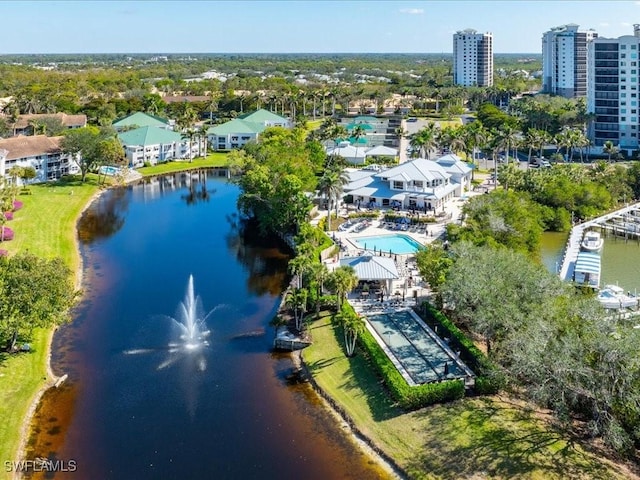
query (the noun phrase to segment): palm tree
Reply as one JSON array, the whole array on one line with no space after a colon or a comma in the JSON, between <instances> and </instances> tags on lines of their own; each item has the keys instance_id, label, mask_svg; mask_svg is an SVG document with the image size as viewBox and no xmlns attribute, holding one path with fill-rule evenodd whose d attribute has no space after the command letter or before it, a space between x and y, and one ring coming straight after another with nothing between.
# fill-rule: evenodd
<instances>
[{"instance_id":1,"label":"palm tree","mask_svg":"<svg viewBox=\"0 0 640 480\"><path fill-rule=\"evenodd\" d=\"M476 152L482 148L486 143L488 139L488 132L479 121L475 121L465 126L467 132L467 148L472 148L472 161L474 165L474 169L472 171L472 180L474 179L475 167L477 163L476 160Z\"/></svg>"},{"instance_id":2,"label":"palm tree","mask_svg":"<svg viewBox=\"0 0 640 480\"><path fill-rule=\"evenodd\" d=\"M324 284L327 280L329 276L329 271L327 267L324 263L316 262L311 265L311 270L310 272L313 279L314 279L318 286L316 302L316 317L319 317L320 307L320 298L323 294L324 290Z\"/></svg>"},{"instance_id":3,"label":"palm tree","mask_svg":"<svg viewBox=\"0 0 640 480\"><path fill-rule=\"evenodd\" d=\"M506 157L507 163L510 155L510 148L515 145L518 139L516 130L512 126L508 125L502 125L498 131L498 139L500 146L505 150Z\"/></svg>"},{"instance_id":4,"label":"palm tree","mask_svg":"<svg viewBox=\"0 0 640 480\"><path fill-rule=\"evenodd\" d=\"M342 328L347 358L353 356L358 335L364 331L365 323L361 316L359 315L351 309L347 309L343 308L342 311L334 318Z\"/></svg>"},{"instance_id":5,"label":"palm tree","mask_svg":"<svg viewBox=\"0 0 640 480\"><path fill-rule=\"evenodd\" d=\"M354 140L356 148L356 158L357 160L359 142L360 138L364 137L366 136L366 132L363 126L361 125L357 125L352 129L351 134L351 136Z\"/></svg>"},{"instance_id":6,"label":"palm tree","mask_svg":"<svg viewBox=\"0 0 640 480\"><path fill-rule=\"evenodd\" d=\"M556 154L559 154L561 149L564 148L566 154L572 144L571 132L569 128L565 127L555 136L556 150Z\"/></svg>"},{"instance_id":7,"label":"palm tree","mask_svg":"<svg viewBox=\"0 0 640 480\"><path fill-rule=\"evenodd\" d=\"M339 202L344 190L344 186L349 183L349 175L340 167L334 167L326 170L320 179L318 185L321 194L325 195L328 200L328 205L327 210L328 214L327 221L327 229L331 230L330 222L332 206L335 205L336 213L336 217L338 214Z\"/></svg>"},{"instance_id":8,"label":"palm tree","mask_svg":"<svg viewBox=\"0 0 640 480\"><path fill-rule=\"evenodd\" d=\"M206 159L207 153L208 133L208 129L211 128L209 125L203 124L198 128L197 132L199 140L199 147L201 155Z\"/></svg>"},{"instance_id":9,"label":"palm tree","mask_svg":"<svg viewBox=\"0 0 640 480\"><path fill-rule=\"evenodd\" d=\"M410 137L410 145L413 151L412 155L417 151L422 158L430 159L430 153L437 145L438 126L434 123L429 123L424 127Z\"/></svg>"},{"instance_id":10,"label":"palm tree","mask_svg":"<svg viewBox=\"0 0 640 480\"><path fill-rule=\"evenodd\" d=\"M189 152L188 150L189 157L189 161L191 164L193 159L192 156L192 145L194 138L198 137L198 132L194 129L192 128L188 128L182 133L181 138L184 140L188 140L189 142Z\"/></svg>"},{"instance_id":11,"label":"palm tree","mask_svg":"<svg viewBox=\"0 0 640 480\"><path fill-rule=\"evenodd\" d=\"M303 288L303 281L305 274L309 272L313 263L313 247L306 243L299 245L296 254L296 256L289 261L288 266L289 272L297 278L297 288L299 289Z\"/></svg>"},{"instance_id":12,"label":"palm tree","mask_svg":"<svg viewBox=\"0 0 640 480\"><path fill-rule=\"evenodd\" d=\"M463 126L459 126L457 127L449 128L449 147L454 154L460 151L467 151L467 141L465 137L465 130Z\"/></svg>"},{"instance_id":13,"label":"palm tree","mask_svg":"<svg viewBox=\"0 0 640 480\"><path fill-rule=\"evenodd\" d=\"M608 140L608 141L604 142L603 149L602 148L603 152L604 153L608 154L608 161L611 162L611 160L612 156L617 154L618 150L617 146L614 145L612 141Z\"/></svg>"},{"instance_id":14,"label":"palm tree","mask_svg":"<svg viewBox=\"0 0 640 480\"><path fill-rule=\"evenodd\" d=\"M402 139L405 138L408 132L404 129L402 127L398 127L395 129L395 133L398 141L398 147L401 148L402 144Z\"/></svg>"},{"instance_id":15,"label":"palm tree","mask_svg":"<svg viewBox=\"0 0 640 480\"><path fill-rule=\"evenodd\" d=\"M308 290L303 288L299 288L292 291L287 297L286 304L291 307L294 311L294 317L296 329L299 331L301 330L302 320L306 311L308 294Z\"/></svg>"},{"instance_id":16,"label":"palm tree","mask_svg":"<svg viewBox=\"0 0 640 480\"><path fill-rule=\"evenodd\" d=\"M352 266L343 265L337 268L329 275L328 282L331 290L336 294L337 307L339 311L343 301L347 294L353 290L357 284L358 279Z\"/></svg>"}]
</instances>

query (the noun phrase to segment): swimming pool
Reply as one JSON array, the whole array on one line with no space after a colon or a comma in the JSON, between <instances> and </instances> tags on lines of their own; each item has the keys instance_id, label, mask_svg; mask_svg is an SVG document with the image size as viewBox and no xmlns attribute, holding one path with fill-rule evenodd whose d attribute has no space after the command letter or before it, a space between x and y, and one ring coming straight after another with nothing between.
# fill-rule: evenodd
<instances>
[{"instance_id":1,"label":"swimming pool","mask_svg":"<svg viewBox=\"0 0 640 480\"><path fill-rule=\"evenodd\" d=\"M373 250L385 252L390 252L396 254L407 254L414 253L424 246L407 235L399 234L394 234L390 235L385 235L365 237L362 237L352 240L357 246L366 250Z\"/></svg>"},{"instance_id":2,"label":"swimming pool","mask_svg":"<svg viewBox=\"0 0 640 480\"><path fill-rule=\"evenodd\" d=\"M103 175L110 175L112 176L117 174L120 173L120 168L112 166L101 166L99 170L99 173Z\"/></svg>"}]
</instances>

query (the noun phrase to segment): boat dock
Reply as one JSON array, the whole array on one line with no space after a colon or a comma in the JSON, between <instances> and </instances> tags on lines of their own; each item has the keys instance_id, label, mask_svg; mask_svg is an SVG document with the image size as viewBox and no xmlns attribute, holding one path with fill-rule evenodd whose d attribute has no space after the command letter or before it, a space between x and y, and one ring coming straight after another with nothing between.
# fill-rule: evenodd
<instances>
[{"instance_id":1,"label":"boat dock","mask_svg":"<svg viewBox=\"0 0 640 480\"><path fill-rule=\"evenodd\" d=\"M572 229L565 247L558 274L565 281L573 281L579 253L581 252L581 243L583 239L585 231L591 229L598 229L604 234L611 234L623 236L627 239L632 238L640 241L640 202L638 202L597 218L574 226Z\"/></svg>"}]
</instances>

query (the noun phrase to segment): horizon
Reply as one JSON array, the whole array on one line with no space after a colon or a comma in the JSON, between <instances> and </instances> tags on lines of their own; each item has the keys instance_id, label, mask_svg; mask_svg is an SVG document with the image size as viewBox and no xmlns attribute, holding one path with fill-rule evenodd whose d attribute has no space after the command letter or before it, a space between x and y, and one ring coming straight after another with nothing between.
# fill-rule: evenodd
<instances>
[{"instance_id":1,"label":"horizon","mask_svg":"<svg viewBox=\"0 0 640 480\"><path fill-rule=\"evenodd\" d=\"M307 55L311 56L316 55L326 56L333 55L409 55L413 56L424 55L448 55L453 56L453 52L198 52L194 51L176 52L148 51L150 52L52 52L14 53L0 53L0 57L11 56L51 56L62 55L66 56L111 55L158 55L169 56L192 55L223 55L244 56L267 55L279 56L298 55ZM493 52L493 55L503 55L520 56L529 55L542 56L542 52Z\"/></svg>"},{"instance_id":2,"label":"horizon","mask_svg":"<svg viewBox=\"0 0 640 480\"><path fill-rule=\"evenodd\" d=\"M492 32L495 50L503 53L540 52L542 34L554 27L571 23L578 24L581 30L593 29L602 37L613 38L633 33L631 20L637 15L640 22L640 1L622 0L569 1L565 0L531 0L475 1L463 0L331 1L325 0L289 1L174 1L135 0L125 1L10 1L0 2L0 10L6 21L0 31L0 55L77 54L125 54L133 51L143 53L166 52L171 54L182 52L200 53L219 51L237 54L261 51L266 54L288 53L293 47L301 53L418 53L448 54L453 50L453 33L470 28L479 32Z\"/></svg>"}]
</instances>

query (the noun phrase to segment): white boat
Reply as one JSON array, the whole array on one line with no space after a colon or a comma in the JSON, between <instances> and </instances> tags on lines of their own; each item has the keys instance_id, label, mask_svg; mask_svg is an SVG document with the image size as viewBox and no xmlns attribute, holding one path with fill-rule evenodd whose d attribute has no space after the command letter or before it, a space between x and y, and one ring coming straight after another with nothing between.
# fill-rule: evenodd
<instances>
[{"instance_id":1,"label":"white boat","mask_svg":"<svg viewBox=\"0 0 640 480\"><path fill-rule=\"evenodd\" d=\"M604 241L599 232L595 231L586 231L582 240L581 245L582 250L592 252L599 252L602 248Z\"/></svg>"},{"instance_id":2,"label":"white boat","mask_svg":"<svg viewBox=\"0 0 640 480\"><path fill-rule=\"evenodd\" d=\"M625 294L624 289L616 285L606 285L598 294L597 298L603 307L609 309L615 309L632 308L638 306L638 297L634 296L629 293Z\"/></svg>"},{"instance_id":3,"label":"white boat","mask_svg":"<svg viewBox=\"0 0 640 480\"><path fill-rule=\"evenodd\" d=\"M574 267L573 280L577 285L589 287L594 289L598 289L600 285L601 262L600 255L595 252L579 252Z\"/></svg>"}]
</instances>

